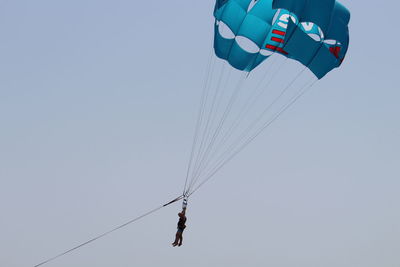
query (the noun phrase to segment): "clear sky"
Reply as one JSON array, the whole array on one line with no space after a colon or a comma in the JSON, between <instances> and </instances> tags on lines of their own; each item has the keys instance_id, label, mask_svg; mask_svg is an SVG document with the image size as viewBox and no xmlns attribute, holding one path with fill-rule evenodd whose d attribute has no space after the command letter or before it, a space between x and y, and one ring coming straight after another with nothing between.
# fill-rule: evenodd
<instances>
[{"instance_id":1,"label":"clear sky","mask_svg":"<svg viewBox=\"0 0 400 267\"><path fill-rule=\"evenodd\" d=\"M212 40L213 22L212 14L214 1L42 0L1 0L0 9L0 266L28 267L124 222L169 200L181 192L190 151L200 92ZM400 2L395 0L370 1L342 0L352 13L350 28L351 43L347 58L340 69L334 70L262 135L218 174L216 178L190 199L185 245L179 249L170 247L175 230L179 205L172 206L47 265L56 267L113 266L170 267L180 265L195 267L213 266L334 267L400 267L400 125L399 56L396 45L400 42L397 25Z\"/></svg>"}]
</instances>

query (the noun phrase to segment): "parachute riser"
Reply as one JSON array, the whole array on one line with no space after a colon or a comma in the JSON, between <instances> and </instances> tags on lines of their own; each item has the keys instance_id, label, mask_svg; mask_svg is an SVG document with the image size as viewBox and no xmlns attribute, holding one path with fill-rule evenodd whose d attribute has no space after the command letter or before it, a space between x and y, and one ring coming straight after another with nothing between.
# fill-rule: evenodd
<instances>
[{"instance_id":1,"label":"parachute riser","mask_svg":"<svg viewBox=\"0 0 400 267\"><path fill-rule=\"evenodd\" d=\"M188 196L183 195L185 196L183 196L182 206L182 210L186 210L188 203Z\"/></svg>"}]
</instances>

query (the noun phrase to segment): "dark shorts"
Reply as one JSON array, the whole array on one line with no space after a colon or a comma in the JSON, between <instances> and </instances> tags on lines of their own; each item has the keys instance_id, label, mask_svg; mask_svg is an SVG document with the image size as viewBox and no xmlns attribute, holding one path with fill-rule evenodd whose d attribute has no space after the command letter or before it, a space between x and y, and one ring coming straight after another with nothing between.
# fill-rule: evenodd
<instances>
[{"instance_id":1,"label":"dark shorts","mask_svg":"<svg viewBox=\"0 0 400 267\"><path fill-rule=\"evenodd\" d=\"M180 228L177 228L177 232L179 233L183 233L184 229Z\"/></svg>"}]
</instances>

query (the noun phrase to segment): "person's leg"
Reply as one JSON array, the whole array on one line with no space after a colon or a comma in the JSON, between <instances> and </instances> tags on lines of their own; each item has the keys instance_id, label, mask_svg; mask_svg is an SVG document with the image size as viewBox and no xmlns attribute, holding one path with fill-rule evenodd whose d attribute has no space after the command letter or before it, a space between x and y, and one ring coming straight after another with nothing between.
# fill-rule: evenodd
<instances>
[{"instance_id":1,"label":"person's leg","mask_svg":"<svg viewBox=\"0 0 400 267\"><path fill-rule=\"evenodd\" d=\"M179 242L178 246L181 246L183 241L183 233L180 234Z\"/></svg>"},{"instance_id":2,"label":"person's leg","mask_svg":"<svg viewBox=\"0 0 400 267\"><path fill-rule=\"evenodd\" d=\"M175 241L171 244L174 246L178 245L179 240L179 236L180 236L179 232L177 232L175 237Z\"/></svg>"}]
</instances>

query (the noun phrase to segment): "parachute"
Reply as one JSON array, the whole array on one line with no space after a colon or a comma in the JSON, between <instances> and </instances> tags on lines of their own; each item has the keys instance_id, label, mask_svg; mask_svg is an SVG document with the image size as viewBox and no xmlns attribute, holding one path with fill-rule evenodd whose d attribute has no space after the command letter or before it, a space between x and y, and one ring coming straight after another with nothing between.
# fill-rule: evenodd
<instances>
[{"instance_id":1,"label":"parachute","mask_svg":"<svg viewBox=\"0 0 400 267\"><path fill-rule=\"evenodd\" d=\"M350 18L350 13L343 5L334 0L227 0L218 0L215 7L214 16L216 21L215 26L215 39L214 46L216 55L220 58L228 61L230 65L239 70L251 71L275 52L280 53L305 65L320 79L333 69L339 67L344 59L349 43L348 25Z\"/></svg>"},{"instance_id":2,"label":"parachute","mask_svg":"<svg viewBox=\"0 0 400 267\"><path fill-rule=\"evenodd\" d=\"M232 159L275 121L319 80L332 70L341 66L349 47L349 29L350 13L340 2L333 0L216 0L213 15L215 19L214 30L213 47L204 86L186 178L183 194L187 198L209 180L228 162ZM283 66L288 64L298 64L302 70L290 79L290 75L293 71ZM305 82L301 80L307 74L312 76ZM281 70L285 70L283 76L279 77ZM257 77L262 79L255 83ZM264 71L266 65L270 68ZM284 62L278 64L279 59ZM218 71L218 63L221 67Z\"/></svg>"},{"instance_id":3,"label":"parachute","mask_svg":"<svg viewBox=\"0 0 400 267\"><path fill-rule=\"evenodd\" d=\"M312 87L316 81L324 77L327 73L341 65L347 52L349 44L349 30L350 12L336 0L216 0L214 12L215 21L214 30L214 43L204 84L186 177L183 194L166 203L135 218L34 266L39 267L78 249L118 230L178 201L183 200L182 208L186 209L188 198L207 182L226 164L231 160L274 122L291 106ZM305 67L291 79L286 75L291 71L286 71L281 79L276 78L286 62L286 59L291 59ZM249 74L255 72L263 61L270 62L269 69L255 85ZM307 68L314 76L301 85L296 85ZM280 64L276 64L278 55L284 56L285 60ZM219 72L217 67L216 57L223 61ZM281 88L280 81L287 82ZM259 75L253 75L256 80ZM275 85L272 81L279 81Z\"/></svg>"}]
</instances>

